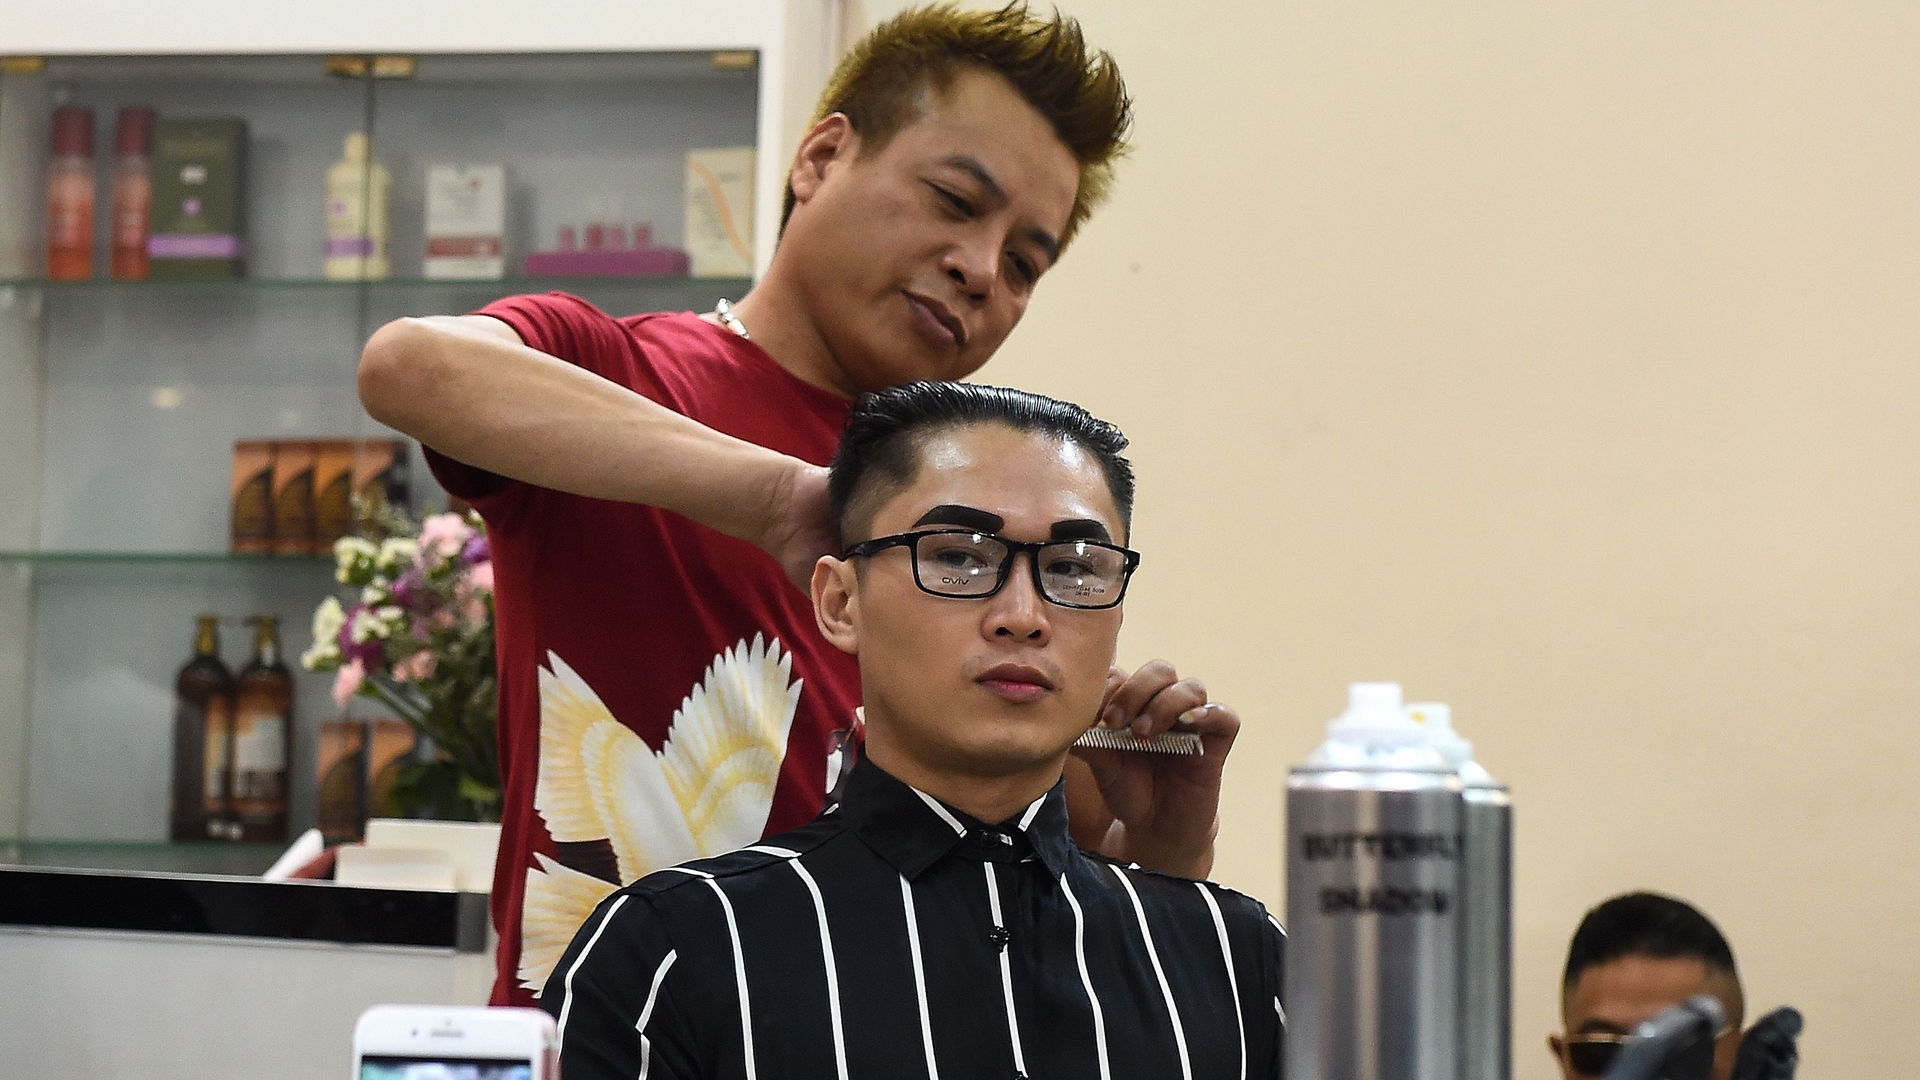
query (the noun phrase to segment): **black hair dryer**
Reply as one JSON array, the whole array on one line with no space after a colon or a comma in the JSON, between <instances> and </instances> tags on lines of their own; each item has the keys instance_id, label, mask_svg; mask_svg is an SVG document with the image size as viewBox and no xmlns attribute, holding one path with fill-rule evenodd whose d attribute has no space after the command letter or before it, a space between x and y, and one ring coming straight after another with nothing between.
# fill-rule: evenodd
<instances>
[{"instance_id":1,"label":"black hair dryer","mask_svg":"<svg viewBox=\"0 0 1920 1080\"><path fill-rule=\"evenodd\" d=\"M1725 1010L1717 998L1701 994L1662 1012L1637 1026L1604 1080L1708 1080L1712 1065L1715 1039L1726 1024Z\"/></svg>"}]
</instances>

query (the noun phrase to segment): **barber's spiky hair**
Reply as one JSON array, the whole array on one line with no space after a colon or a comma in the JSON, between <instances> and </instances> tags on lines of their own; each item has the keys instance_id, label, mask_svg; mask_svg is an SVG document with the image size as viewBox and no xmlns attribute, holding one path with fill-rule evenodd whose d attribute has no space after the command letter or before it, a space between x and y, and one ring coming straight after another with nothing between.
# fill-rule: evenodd
<instances>
[{"instance_id":1,"label":"barber's spiky hair","mask_svg":"<svg viewBox=\"0 0 1920 1080\"><path fill-rule=\"evenodd\" d=\"M875 28L843 58L823 92L813 122L835 113L843 113L862 140L862 153L878 151L916 116L919 96L924 89L946 90L957 74L969 68L997 72L1046 120L1080 165L1079 184L1070 217L1060 241L1062 250L1110 189L1115 161L1128 150L1126 139L1132 122L1131 101L1115 61L1105 50L1089 50L1079 23L1056 12L1051 19L1036 18L1023 1L992 11L963 11L947 3L905 11ZM783 226L796 201L789 185L782 217Z\"/></svg>"}]
</instances>

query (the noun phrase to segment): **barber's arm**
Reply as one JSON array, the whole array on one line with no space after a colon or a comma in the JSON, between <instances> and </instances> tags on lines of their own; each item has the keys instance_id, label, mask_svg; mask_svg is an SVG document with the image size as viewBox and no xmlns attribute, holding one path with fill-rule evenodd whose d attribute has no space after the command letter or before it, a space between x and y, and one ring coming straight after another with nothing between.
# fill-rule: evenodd
<instances>
[{"instance_id":1,"label":"barber's arm","mask_svg":"<svg viewBox=\"0 0 1920 1080\"><path fill-rule=\"evenodd\" d=\"M1136 736L1149 737L1179 726L1201 735L1203 752L1196 756L1076 747L1067 772L1071 828L1078 843L1109 856L1168 873L1203 879L1211 871L1223 765L1240 728L1240 718L1230 707L1209 701L1204 686L1196 680L1182 678L1170 663L1156 659L1130 674L1114 668L1100 723L1111 729L1129 728Z\"/></svg>"},{"instance_id":2,"label":"barber's arm","mask_svg":"<svg viewBox=\"0 0 1920 1080\"><path fill-rule=\"evenodd\" d=\"M487 316L404 318L381 327L365 345L358 372L359 395L369 414L456 461L523 482L584 496L658 506L769 550L803 589L817 558L831 548L824 469L720 433L586 369L526 345L507 322Z\"/></svg>"},{"instance_id":3,"label":"barber's arm","mask_svg":"<svg viewBox=\"0 0 1920 1080\"><path fill-rule=\"evenodd\" d=\"M672 944L667 928L645 898L620 894L607 901L581 929L553 971L538 1003L560 1023L560 1072L569 1080L631 1080L639 1075L666 1080L695 1080L700 1076L696 1034L684 1010L693 988L688 964Z\"/></svg>"}]
</instances>

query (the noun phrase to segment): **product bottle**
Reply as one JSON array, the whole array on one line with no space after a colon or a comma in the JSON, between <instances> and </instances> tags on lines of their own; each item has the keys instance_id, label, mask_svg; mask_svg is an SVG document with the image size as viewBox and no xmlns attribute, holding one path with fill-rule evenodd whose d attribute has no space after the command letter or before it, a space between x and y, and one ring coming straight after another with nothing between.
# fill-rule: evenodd
<instances>
[{"instance_id":1,"label":"product bottle","mask_svg":"<svg viewBox=\"0 0 1920 1080\"><path fill-rule=\"evenodd\" d=\"M335 280L377 280L389 277L388 242L388 200L391 178L385 166L371 158L369 137L363 131L346 135L343 159L330 167L326 175L327 201L327 243L323 276Z\"/></svg>"},{"instance_id":2,"label":"product bottle","mask_svg":"<svg viewBox=\"0 0 1920 1080\"><path fill-rule=\"evenodd\" d=\"M1512 804L1509 790L1473 759L1473 745L1453 730L1449 706L1438 703L1409 704L1407 712L1425 730L1429 744L1443 756L1462 781L1464 852L1462 863L1461 1028L1462 1080L1507 1080L1511 1075L1511 990Z\"/></svg>"},{"instance_id":3,"label":"product bottle","mask_svg":"<svg viewBox=\"0 0 1920 1080\"><path fill-rule=\"evenodd\" d=\"M91 277L96 177L94 170L94 117L91 109L79 106L60 106L54 112L52 155L47 172L47 278L62 281L84 280Z\"/></svg>"},{"instance_id":4,"label":"product bottle","mask_svg":"<svg viewBox=\"0 0 1920 1080\"><path fill-rule=\"evenodd\" d=\"M249 620L257 626L254 658L239 675L233 737L234 811L241 840L278 843L286 839L290 741L292 733L292 675L281 658L275 615L258 615Z\"/></svg>"},{"instance_id":5,"label":"product bottle","mask_svg":"<svg viewBox=\"0 0 1920 1080\"><path fill-rule=\"evenodd\" d=\"M1284 977L1288 1027L1285 1075L1293 1080L1458 1080L1459 896L1462 806L1460 780L1401 707L1400 687L1390 683L1357 683L1350 688L1347 711L1328 725L1327 741L1289 775L1286 804L1288 941Z\"/></svg>"},{"instance_id":6,"label":"product bottle","mask_svg":"<svg viewBox=\"0 0 1920 1080\"><path fill-rule=\"evenodd\" d=\"M150 172L151 146L155 114L151 108L129 107L119 111L116 132L116 161L113 175L111 232L112 238L110 270L113 279L143 281L148 275L148 249L152 204L152 184Z\"/></svg>"},{"instance_id":7,"label":"product bottle","mask_svg":"<svg viewBox=\"0 0 1920 1080\"><path fill-rule=\"evenodd\" d=\"M230 826L232 725L235 689L235 678L219 658L218 617L202 614L198 618L194 654L176 677L172 783L170 793L170 838L177 841L227 838Z\"/></svg>"}]
</instances>

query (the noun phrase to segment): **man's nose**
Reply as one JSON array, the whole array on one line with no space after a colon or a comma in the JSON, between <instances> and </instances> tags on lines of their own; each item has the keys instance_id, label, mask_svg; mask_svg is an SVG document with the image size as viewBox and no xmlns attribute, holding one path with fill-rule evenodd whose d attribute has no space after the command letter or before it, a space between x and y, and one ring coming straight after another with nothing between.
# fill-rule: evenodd
<instances>
[{"instance_id":1,"label":"man's nose","mask_svg":"<svg viewBox=\"0 0 1920 1080\"><path fill-rule=\"evenodd\" d=\"M968 298L976 302L984 301L990 293L998 278L998 260L984 242L969 242L952 247L943 261L945 273L962 291Z\"/></svg>"},{"instance_id":2,"label":"man's nose","mask_svg":"<svg viewBox=\"0 0 1920 1080\"><path fill-rule=\"evenodd\" d=\"M1044 645L1050 635L1049 605L1036 589L1030 569L1032 552L1018 552L1006 570L1008 578L997 593L989 599L989 611L985 626L990 636L999 639L1011 638Z\"/></svg>"}]
</instances>

